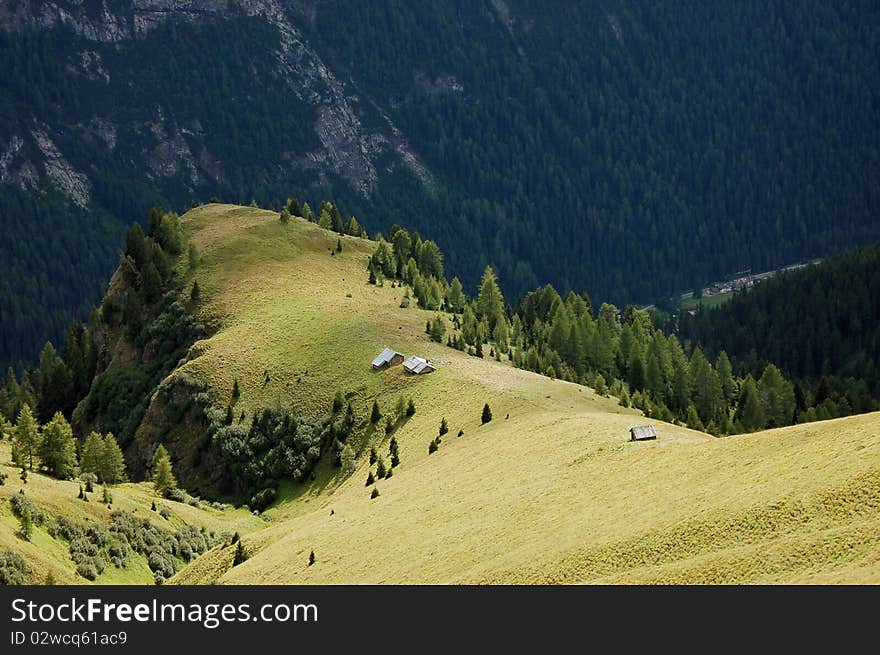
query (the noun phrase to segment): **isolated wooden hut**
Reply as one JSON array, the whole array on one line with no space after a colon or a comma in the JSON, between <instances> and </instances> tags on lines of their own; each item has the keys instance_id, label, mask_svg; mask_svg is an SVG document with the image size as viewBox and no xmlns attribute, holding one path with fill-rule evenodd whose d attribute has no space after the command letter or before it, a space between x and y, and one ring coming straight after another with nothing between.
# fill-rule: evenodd
<instances>
[{"instance_id":1,"label":"isolated wooden hut","mask_svg":"<svg viewBox=\"0 0 880 655\"><path fill-rule=\"evenodd\" d=\"M657 434L653 425L646 426L639 426L630 428L631 441L638 441L653 440L657 438Z\"/></svg>"},{"instance_id":2,"label":"isolated wooden hut","mask_svg":"<svg viewBox=\"0 0 880 655\"><path fill-rule=\"evenodd\" d=\"M403 364L404 370L408 373L416 375L431 373L436 370L436 367L429 363L426 359L415 356L411 356L404 361Z\"/></svg>"},{"instance_id":3,"label":"isolated wooden hut","mask_svg":"<svg viewBox=\"0 0 880 655\"><path fill-rule=\"evenodd\" d=\"M386 367L394 366L400 364L405 360L404 355L389 348L385 348L372 362L372 367L377 370Z\"/></svg>"}]
</instances>

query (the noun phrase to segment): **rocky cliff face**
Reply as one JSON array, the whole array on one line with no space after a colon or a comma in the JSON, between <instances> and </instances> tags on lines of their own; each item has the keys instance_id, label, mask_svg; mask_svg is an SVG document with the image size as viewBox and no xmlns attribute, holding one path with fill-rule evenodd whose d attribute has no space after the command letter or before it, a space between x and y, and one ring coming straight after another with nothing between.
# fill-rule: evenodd
<instances>
[{"instance_id":1,"label":"rocky cliff face","mask_svg":"<svg viewBox=\"0 0 880 655\"><path fill-rule=\"evenodd\" d=\"M0 28L13 35L67 31L75 36L76 50L68 56L66 67L71 79L84 79L111 89L122 89L132 81L114 79L112 60L120 45L135 40L149 41L160 27L171 25L181 30L208 20L235 20L244 15L264 21L278 34L272 59L266 62L280 87L271 91L289 93L294 101L311 109L312 121L310 127L316 146L304 151L281 153L283 171L273 162L267 162L261 174L267 177L295 177L297 171L312 173L320 182L331 175L345 181L356 194L368 198L378 184L377 161L387 153L426 184L431 182L430 172L408 145L407 140L384 113L378 127L364 127L359 90L337 78L305 38L295 22L308 19L307 7L274 0L118 0L0 0ZM172 118L168 105L177 99L162 99L139 116L116 117L112 111L70 124L61 120L53 124L37 123L37 117L19 116L19 128L0 135L0 183L16 184L23 189L53 189L67 196L72 202L86 207L91 203L89 173L70 165L68 151L77 149L79 140L112 153L119 133L134 134L144 141L135 164L149 181L168 181L191 192L202 187L224 187L230 176L228 163L215 156L206 144L204 131L196 122L181 125ZM59 134L65 134L64 145L59 145Z\"/></svg>"}]
</instances>

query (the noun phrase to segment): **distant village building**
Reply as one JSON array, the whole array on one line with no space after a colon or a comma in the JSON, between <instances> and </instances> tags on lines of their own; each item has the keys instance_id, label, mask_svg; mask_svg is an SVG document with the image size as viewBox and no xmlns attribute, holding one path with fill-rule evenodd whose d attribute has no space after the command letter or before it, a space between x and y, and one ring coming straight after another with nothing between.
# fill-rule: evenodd
<instances>
[{"instance_id":1,"label":"distant village building","mask_svg":"<svg viewBox=\"0 0 880 655\"><path fill-rule=\"evenodd\" d=\"M657 434L653 425L646 426L639 426L630 428L631 441L635 441L652 440L657 438Z\"/></svg>"},{"instance_id":2,"label":"distant village building","mask_svg":"<svg viewBox=\"0 0 880 655\"><path fill-rule=\"evenodd\" d=\"M372 362L372 367L376 370L401 364L404 360L404 355L389 348L385 348Z\"/></svg>"},{"instance_id":3,"label":"distant village building","mask_svg":"<svg viewBox=\"0 0 880 655\"><path fill-rule=\"evenodd\" d=\"M415 356L411 356L403 362L403 366L406 372L417 375L430 373L436 370L436 367L429 363L423 358Z\"/></svg>"}]
</instances>

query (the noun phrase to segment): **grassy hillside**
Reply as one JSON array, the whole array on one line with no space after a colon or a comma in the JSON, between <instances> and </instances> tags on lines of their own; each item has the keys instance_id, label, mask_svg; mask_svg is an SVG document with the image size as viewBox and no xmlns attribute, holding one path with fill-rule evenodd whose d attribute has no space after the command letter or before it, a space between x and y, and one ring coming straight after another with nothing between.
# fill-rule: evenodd
<instances>
[{"instance_id":1,"label":"grassy hillside","mask_svg":"<svg viewBox=\"0 0 880 655\"><path fill-rule=\"evenodd\" d=\"M210 551L176 577L180 583L781 582L880 582L880 422L874 414L719 440L659 422L657 442L627 443L628 428L645 420L585 388L470 356L428 341L423 325L435 313L399 307L403 289L366 284L365 262L374 244L343 236L344 252L330 255L338 237L297 218L285 226L270 211L211 204L188 213L183 221L202 254L196 276L202 289L204 318L221 321L216 335L196 344L181 371L208 383L225 403L237 377L242 391L235 413L278 403L291 404L304 414L325 415L336 389L344 389L363 420L374 398L388 411L401 396L415 400L417 413L397 430L401 461L392 478L376 483L381 495L373 500L364 482L369 467L365 451L373 444L388 460L385 430L359 434L358 470L348 479L324 462L312 484L286 487L280 501L266 513L270 526L244 539L252 558L232 569L230 549ZM408 377L400 369L372 372L369 361L385 346L439 360L439 371L426 377ZM437 453L427 453L443 416L451 428ZM480 410L488 401L495 420L481 427ZM317 563L306 565L313 549Z\"/></svg>"},{"instance_id":2,"label":"grassy hillside","mask_svg":"<svg viewBox=\"0 0 880 655\"><path fill-rule=\"evenodd\" d=\"M10 550L24 557L31 569L31 583L42 583L50 572L58 584L79 584L88 582L76 574L76 567L71 558L66 540L51 538L46 528L53 517L63 516L78 522L108 525L112 511L123 510L150 521L167 530L173 530L188 525L203 526L208 530L246 533L263 526L265 522L243 510L231 508L221 511L203 504L197 508L187 504L158 498L149 483L126 483L112 488L112 509L102 504L102 487L96 487L96 493L89 494L90 503L78 499L79 482L58 480L33 472L29 476L26 484L19 480L20 470L11 464L10 442L0 442L0 471L8 476L6 484L0 487L0 552ZM18 537L19 523L7 501L21 490L42 511L51 519L43 526L35 527L30 542ZM152 584L154 579L145 557L132 552L128 567L121 569L110 566L95 581L99 584ZM160 507L166 507L172 516L166 520L150 508L153 501Z\"/></svg>"}]
</instances>

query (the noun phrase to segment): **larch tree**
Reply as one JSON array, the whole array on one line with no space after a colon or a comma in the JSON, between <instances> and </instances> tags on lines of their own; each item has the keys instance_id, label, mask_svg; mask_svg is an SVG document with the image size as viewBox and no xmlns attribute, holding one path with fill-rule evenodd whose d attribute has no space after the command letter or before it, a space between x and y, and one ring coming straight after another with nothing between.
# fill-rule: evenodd
<instances>
[{"instance_id":1,"label":"larch tree","mask_svg":"<svg viewBox=\"0 0 880 655\"><path fill-rule=\"evenodd\" d=\"M28 404L24 404L21 409L14 432L14 460L16 465L33 470L35 461L37 459L39 442L40 442L39 427Z\"/></svg>"},{"instance_id":2,"label":"larch tree","mask_svg":"<svg viewBox=\"0 0 880 655\"><path fill-rule=\"evenodd\" d=\"M174 477L169 453L161 443L157 448L152 461L152 479L155 491L161 496L166 497L171 491L177 487L177 483Z\"/></svg>"},{"instance_id":3,"label":"larch tree","mask_svg":"<svg viewBox=\"0 0 880 655\"><path fill-rule=\"evenodd\" d=\"M116 484L124 481L126 477L124 456L113 433L107 433L104 437L102 443L99 476L104 484Z\"/></svg>"},{"instance_id":4,"label":"larch tree","mask_svg":"<svg viewBox=\"0 0 880 655\"><path fill-rule=\"evenodd\" d=\"M56 412L52 419L44 428L38 451L41 466L51 475L61 479L65 479L74 475L77 464L76 449L76 442L70 425L60 412Z\"/></svg>"}]
</instances>

